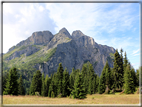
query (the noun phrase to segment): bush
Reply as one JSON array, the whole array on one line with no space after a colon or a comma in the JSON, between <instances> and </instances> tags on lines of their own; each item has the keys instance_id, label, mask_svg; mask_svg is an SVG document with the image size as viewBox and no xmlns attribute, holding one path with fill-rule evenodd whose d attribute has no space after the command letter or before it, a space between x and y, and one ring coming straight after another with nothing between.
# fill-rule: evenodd
<instances>
[{"instance_id":1,"label":"bush","mask_svg":"<svg viewBox=\"0 0 142 107\"><path fill-rule=\"evenodd\" d=\"M35 92L36 97L37 96L40 96L39 92Z\"/></svg>"},{"instance_id":2,"label":"bush","mask_svg":"<svg viewBox=\"0 0 142 107\"><path fill-rule=\"evenodd\" d=\"M3 94L4 95L8 95L8 93L4 91Z\"/></svg>"},{"instance_id":3,"label":"bush","mask_svg":"<svg viewBox=\"0 0 142 107\"><path fill-rule=\"evenodd\" d=\"M56 97L55 96L53 91L52 90L51 97L52 98Z\"/></svg>"},{"instance_id":4,"label":"bush","mask_svg":"<svg viewBox=\"0 0 142 107\"><path fill-rule=\"evenodd\" d=\"M58 96L58 98L61 98L62 96L61 92Z\"/></svg>"},{"instance_id":5,"label":"bush","mask_svg":"<svg viewBox=\"0 0 142 107\"><path fill-rule=\"evenodd\" d=\"M70 94L69 98L72 98L72 95Z\"/></svg>"}]
</instances>

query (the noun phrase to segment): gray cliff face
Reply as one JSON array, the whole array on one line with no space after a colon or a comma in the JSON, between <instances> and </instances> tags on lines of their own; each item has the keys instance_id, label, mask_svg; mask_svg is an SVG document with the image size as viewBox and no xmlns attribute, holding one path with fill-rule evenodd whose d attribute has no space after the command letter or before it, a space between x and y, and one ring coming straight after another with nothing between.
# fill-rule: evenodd
<instances>
[{"instance_id":1,"label":"gray cliff face","mask_svg":"<svg viewBox=\"0 0 142 107\"><path fill-rule=\"evenodd\" d=\"M29 56L37 52L37 51L41 51L40 49L42 46L42 52L44 49L44 51L56 48L56 52L52 55L48 61L44 61L43 63L38 63L33 66L33 67L42 72L49 75L57 71L57 70L59 63L62 63L64 70L65 68L66 67L70 74L71 72L73 67L76 69L82 69L82 65L87 62L89 61L93 66L95 71L99 76L107 60L111 68L112 66L113 68L113 60L110 56L110 53L115 53L115 49L112 47L111 47L104 45L97 44L94 40L94 39L88 36L84 35L81 31L77 30L72 33L72 35L68 32L66 28L64 28L60 30L58 34L52 35L52 33L48 31L38 32L33 33L31 37L30 37L26 40L21 42L15 46L27 46L26 48L19 51L14 52L11 56L6 59L9 60L10 60L20 56L21 54L25 54L25 56ZM10 51L13 49L15 49L15 47L13 47L8 51ZM32 46L32 45L36 45L37 46ZM38 47L39 44L40 48Z\"/></svg>"},{"instance_id":2,"label":"gray cliff face","mask_svg":"<svg viewBox=\"0 0 142 107\"><path fill-rule=\"evenodd\" d=\"M81 69L83 64L87 62L88 61L93 64L94 69L97 74L100 75L103 68L106 62L108 57L110 57L109 53L115 53L115 49L111 47L100 45L95 42L94 39L90 37L85 35L80 31L74 31L72 37L73 35L73 39L70 41L66 43L63 41L64 43L58 44L60 42L58 41L63 40L65 39L58 39L60 38L71 37L67 35L63 35L57 34L53 40L56 38L55 44L57 43L58 45L57 46L56 44L57 48L55 55L47 62L42 64L42 68L41 65L39 69L46 74L51 74L51 72L55 72L57 70L59 62L60 64L60 61L65 69L65 66L68 70L70 74L71 72L73 67L76 69ZM113 67L113 63L112 60L109 60L109 63L110 67ZM57 39L56 37L57 35Z\"/></svg>"},{"instance_id":3,"label":"gray cliff face","mask_svg":"<svg viewBox=\"0 0 142 107\"><path fill-rule=\"evenodd\" d=\"M25 54L25 56L28 56L33 54L38 51L39 51L39 48L37 48L33 46L29 45L31 46L23 47L25 48L21 47L22 50L17 51L14 52L11 56L6 59L7 60L11 60L17 57L20 57L20 55ZM24 49L22 49L22 48L23 48Z\"/></svg>"},{"instance_id":4,"label":"gray cliff face","mask_svg":"<svg viewBox=\"0 0 142 107\"><path fill-rule=\"evenodd\" d=\"M51 40L54 36L53 35L50 31L42 31L44 32L38 31L40 32L34 32L31 37L30 37L27 39L22 41L15 46L13 46L13 47L9 49L9 52L16 48L17 47L31 45L47 45Z\"/></svg>"}]
</instances>

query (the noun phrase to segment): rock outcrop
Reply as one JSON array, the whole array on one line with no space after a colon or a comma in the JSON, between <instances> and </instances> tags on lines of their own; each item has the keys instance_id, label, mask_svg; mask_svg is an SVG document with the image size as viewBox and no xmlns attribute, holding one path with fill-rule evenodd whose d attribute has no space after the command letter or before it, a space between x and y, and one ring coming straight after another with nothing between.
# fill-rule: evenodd
<instances>
[{"instance_id":1,"label":"rock outcrop","mask_svg":"<svg viewBox=\"0 0 142 107\"><path fill-rule=\"evenodd\" d=\"M10 49L9 48L9 52L12 52L12 50L17 49L18 46L20 50L17 50L10 55L6 60L11 60L17 57L20 57L20 55L25 54L25 58L28 56L32 55L37 52L39 51L41 53L36 57L42 57L42 55L46 55L48 51L48 50L56 48L56 52L52 55L51 56L48 61L44 61L41 63L36 63L36 64L31 67L33 67L40 71L50 75L51 74L57 71L58 65L61 61L64 69L66 67L70 74L71 72L73 67L76 69L81 69L83 64L87 62L88 60L93 66L95 71L99 76L107 60L111 68L112 66L113 68L113 58L109 55L115 53L115 49L112 47L107 46L105 45L101 45L95 42L93 38L83 34L80 30L73 31L72 35L68 32L66 28L62 28L57 34L53 35L52 34L52 33L48 31L38 32L34 32L31 37L23 41L22 41L15 46ZM21 48L24 46L25 46L25 48Z\"/></svg>"}]
</instances>

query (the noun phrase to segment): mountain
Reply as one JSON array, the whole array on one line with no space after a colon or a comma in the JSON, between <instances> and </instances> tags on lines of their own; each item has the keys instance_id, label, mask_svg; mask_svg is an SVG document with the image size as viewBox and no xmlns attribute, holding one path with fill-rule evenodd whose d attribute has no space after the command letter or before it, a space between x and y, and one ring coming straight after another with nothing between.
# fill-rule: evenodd
<instances>
[{"instance_id":1,"label":"mountain","mask_svg":"<svg viewBox=\"0 0 142 107\"><path fill-rule=\"evenodd\" d=\"M58 65L61 61L63 68L67 67L67 70L71 73L73 67L76 69L81 69L83 64L89 61L93 66L95 71L99 76L107 60L111 68L112 66L113 68L113 62L115 50L113 47L111 47L104 45L99 44L95 42L93 38L88 36L84 34L79 30L73 31L72 35L68 32L66 28L62 28L57 34L53 35L50 31L34 32L30 37L25 40L22 41L15 46L11 47L7 53L3 55L3 69L5 72L11 68L12 66L16 66L27 79L31 77L33 73L37 70L39 70L45 74L45 75L48 74L49 75L57 71Z\"/></svg>"}]
</instances>

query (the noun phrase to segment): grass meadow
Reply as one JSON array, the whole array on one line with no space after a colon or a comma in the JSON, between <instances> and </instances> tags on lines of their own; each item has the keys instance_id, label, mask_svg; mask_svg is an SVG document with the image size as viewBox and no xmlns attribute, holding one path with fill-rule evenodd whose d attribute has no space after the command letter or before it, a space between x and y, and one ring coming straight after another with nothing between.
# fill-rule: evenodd
<instances>
[{"instance_id":1,"label":"grass meadow","mask_svg":"<svg viewBox=\"0 0 142 107\"><path fill-rule=\"evenodd\" d=\"M100 94L87 95L87 98L83 99L75 99L67 97L65 98L53 98L37 96L31 96L27 95L23 96L18 96L4 95L3 98L3 104L139 104L139 94L128 94L130 95L123 94L119 95L119 93L114 94L116 95L111 94L107 95L107 94L100 95Z\"/></svg>"}]
</instances>

